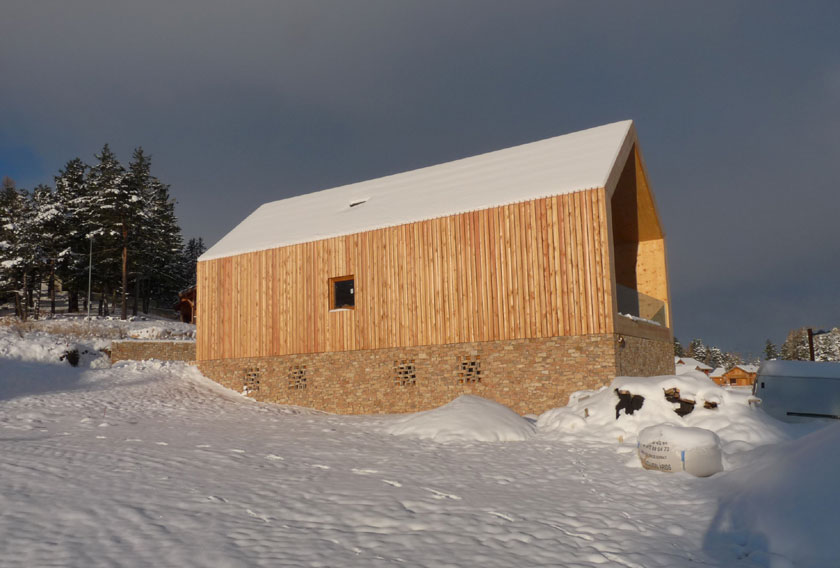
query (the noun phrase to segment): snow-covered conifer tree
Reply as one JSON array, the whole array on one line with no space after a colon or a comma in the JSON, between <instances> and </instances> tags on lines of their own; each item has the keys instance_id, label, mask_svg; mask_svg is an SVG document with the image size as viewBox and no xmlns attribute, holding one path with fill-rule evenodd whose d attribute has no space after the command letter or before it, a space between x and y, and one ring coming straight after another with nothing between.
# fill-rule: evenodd
<instances>
[{"instance_id":1,"label":"snow-covered conifer tree","mask_svg":"<svg viewBox=\"0 0 840 568\"><path fill-rule=\"evenodd\" d=\"M774 343L768 338L766 341L764 352L765 360L771 360L778 359L780 355L778 349Z\"/></svg>"},{"instance_id":2,"label":"snow-covered conifer tree","mask_svg":"<svg viewBox=\"0 0 840 568\"><path fill-rule=\"evenodd\" d=\"M23 199L21 193L17 190L14 182L11 178L5 177L0 192L0 293L4 298L15 294L16 308L19 304L19 296L17 274L17 268L19 261L17 256L18 238L17 234L23 214Z\"/></svg>"},{"instance_id":3,"label":"snow-covered conifer tree","mask_svg":"<svg viewBox=\"0 0 840 568\"><path fill-rule=\"evenodd\" d=\"M65 206L51 188L45 185L39 185L33 191L31 197L31 217L27 224L28 237L37 251L39 256L35 260L37 264L33 267L38 277L37 281L33 283L38 291L38 299L40 305L40 283L47 280L51 314L55 312L55 276L58 259L66 253L67 245L65 230Z\"/></svg>"},{"instance_id":4,"label":"snow-covered conifer tree","mask_svg":"<svg viewBox=\"0 0 840 568\"><path fill-rule=\"evenodd\" d=\"M188 288L194 285L196 281L196 265L199 257L206 251L206 247L201 237L189 239L184 247L181 261L182 289Z\"/></svg>"},{"instance_id":5,"label":"snow-covered conifer tree","mask_svg":"<svg viewBox=\"0 0 840 568\"><path fill-rule=\"evenodd\" d=\"M733 368L737 365L745 363L744 362L743 358L740 354L732 352L726 352L722 354L722 359L721 363L715 366L723 366L727 371Z\"/></svg>"},{"instance_id":6,"label":"snow-covered conifer tree","mask_svg":"<svg viewBox=\"0 0 840 568\"><path fill-rule=\"evenodd\" d=\"M106 281L114 278L114 273L121 275L121 319L127 318L127 286L129 249L139 225L145 216L142 186L148 167L144 160L139 159L136 151L131 170L128 175L107 144L96 157L98 162L89 169L88 184L91 192L90 213L94 223L94 229L88 235L103 239L107 251L112 253L114 248L119 251L118 262L113 264L112 255L106 255L104 266Z\"/></svg>"},{"instance_id":7,"label":"snow-covered conifer tree","mask_svg":"<svg viewBox=\"0 0 840 568\"><path fill-rule=\"evenodd\" d=\"M815 359L818 361L840 361L840 329L835 328L825 333L821 334L814 337L815 347Z\"/></svg>"},{"instance_id":8,"label":"snow-covered conifer tree","mask_svg":"<svg viewBox=\"0 0 840 568\"><path fill-rule=\"evenodd\" d=\"M144 214L137 232L140 242L137 272L143 283L143 309L148 312L149 302L151 298L168 303L173 303L181 282L179 270L181 252L183 244L180 229L174 208L176 202L169 196L169 186L150 174L151 159L143 153L142 147L135 150L131 172L138 172L137 179L144 201ZM140 292L140 279L136 288Z\"/></svg>"},{"instance_id":9,"label":"snow-covered conifer tree","mask_svg":"<svg viewBox=\"0 0 840 568\"><path fill-rule=\"evenodd\" d=\"M798 328L790 331L781 349L781 358L785 360L810 360L810 353L806 328Z\"/></svg>"},{"instance_id":10,"label":"snow-covered conifer tree","mask_svg":"<svg viewBox=\"0 0 840 568\"><path fill-rule=\"evenodd\" d=\"M85 289L88 276L88 256L90 243L87 235L95 229L89 216L91 206L87 180L88 167L79 157L68 161L55 178L56 199L63 211L62 232L65 237L65 250L57 257L56 272L68 294L68 312L79 312L79 293Z\"/></svg>"},{"instance_id":11,"label":"snow-covered conifer tree","mask_svg":"<svg viewBox=\"0 0 840 568\"><path fill-rule=\"evenodd\" d=\"M14 295L17 316L25 320L29 316L38 269L42 266L43 256L37 237L32 230L34 214L28 193L24 190L18 190L13 183L5 183L0 200L0 284L7 291Z\"/></svg>"},{"instance_id":12,"label":"snow-covered conifer tree","mask_svg":"<svg viewBox=\"0 0 840 568\"><path fill-rule=\"evenodd\" d=\"M721 349L715 346L707 348L706 358L705 362L714 368L720 367L725 365L726 360L724 354Z\"/></svg>"},{"instance_id":13,"label":"snow-covered conifer tree","mask_svg":"<svg viewBox=\"0 0 840 568\"><path fill-rule=\"evenodd\" d=\"M708 355L708 349L704 343L702 339L696 338L690 342L688 352L688 356L697 360L705 363Z\"/></svg>"}]
</instances>

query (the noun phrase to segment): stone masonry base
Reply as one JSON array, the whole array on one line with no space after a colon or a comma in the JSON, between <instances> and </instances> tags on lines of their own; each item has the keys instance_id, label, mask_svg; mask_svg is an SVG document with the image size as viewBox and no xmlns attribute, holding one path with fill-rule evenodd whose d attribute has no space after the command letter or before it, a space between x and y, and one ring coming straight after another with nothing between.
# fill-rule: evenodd
<instances>
[{"instance_id":1,"label":"stone masonry base","mask_svg":"<svg viewBox=\"0 0 840 568\"><path fill-rule=\"evenodd\" d=\"M598 388L609 383L623 366L622 374L652 375L673 372L673 346L669 343L624 336L623 348L616 334L593 335L410 347L203 361L196 362L203 374L225 386L261 401L302 406L340 414L399 413L425 410L441 406L462 394L469 393L499 401L521 414L536 413L567 404L569 395L575 391Z\"/></svg>"},{"instance_id":2,"label":"stone masonry base","mask_svg":"<svg viewBox=\"0 0 840 568\"><path fill-rule=\"evenodd\" d=\"M132 340L112 341L111 346L111 363L123 360L144 360L151 359L185 361L193 361L196 356L196 345L194 341L182 340L144 340L138 341Z\"/></svg>"},{"instance_id":3,"label":"stone masonry base","mask_svg":"<svg viewBox=\"0 0 840 568\"><path fill-rule=\"evenodd\" d=\"M626 334L618 337L623 337L625 343L618 342L616 376L646 376L671 375L675 373L674 360L674 350L672 341L665 341L635 337Z\"/></svg>"}]
</instances>

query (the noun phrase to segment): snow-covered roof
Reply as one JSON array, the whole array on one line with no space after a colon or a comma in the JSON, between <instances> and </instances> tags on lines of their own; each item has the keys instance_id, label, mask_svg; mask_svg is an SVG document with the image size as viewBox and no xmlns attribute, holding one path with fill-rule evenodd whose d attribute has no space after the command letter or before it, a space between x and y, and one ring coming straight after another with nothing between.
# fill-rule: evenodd
<instances>
[{"instance_id":1,"label":"snow-covered roof","mask_svg":"<svg viewBox=\"0 0 840 568\"><path fill-rule=\"evenodd\" d=\"M271 202L261 206L200 257L201 261L334 237L562 194L602 187L612 192L627 155L636 139L634 124L628 120L424 168Z\"/></svg>"},{"instance_id":2,"label":"snow-covered roof","mask_svg":"<svg viewBox=\"0 0 840 568\"><path fill-rule=\"evenodd\" d=\"M757 373L759 369L759 367L755 365L738 364L733 368L738 368L748 373Z\"/></svg>"},{"instance_id":3,"label":"snow-covered roof","mask_svg":"<svg viewBox=\"0 0 840 568\"><path fill-rule=\"evenodd\" d=\"M693 358L687 357L681 357L675 356L675 364L683 364L692 368L697 368L703 370L707 370L711 371L712 367Z\"/></svg>"},{"instance_id":4,"label":"snow-covered roof","mask_svg":"<svg viewBox=\"0 0 840 568\"><path fill-rule=\"evenodd\" d=\"M722 377L726 372L726 368L721 366L716 368L711 372L709 376L712 378Z\"/></svg>"},{"instance_id":5,"label":"snow-covered roof","mask_svg":"<svg viewBox=\"0 0 840 568\"><path fill-rule=\"evenodd\" d=\"M764 361L761 365L759 374L762 376L778 376L808 378L825 378L840 379L840 362L822 362L800 361L773 360L769 361Z\"/></svg>"}]
</instances>

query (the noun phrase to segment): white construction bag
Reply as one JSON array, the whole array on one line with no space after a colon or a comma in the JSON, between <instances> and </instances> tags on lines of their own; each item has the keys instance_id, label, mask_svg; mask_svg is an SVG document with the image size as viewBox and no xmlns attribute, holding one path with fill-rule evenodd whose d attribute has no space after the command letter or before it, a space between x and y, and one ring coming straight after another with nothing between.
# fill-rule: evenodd
<instances>
[{"instance_id":1,"label":"white construction bag","mask_svg":"<svg viewBox=\"0 0 840 568\"><path fill-rule=\"evenodd\" d=\"M638 436L638 453L644 468L668 472L684 471L699 477L705 477L723 471L720 440L715 433L706 429L660 424L643 429Z\"/></svg>"}]
</instances>

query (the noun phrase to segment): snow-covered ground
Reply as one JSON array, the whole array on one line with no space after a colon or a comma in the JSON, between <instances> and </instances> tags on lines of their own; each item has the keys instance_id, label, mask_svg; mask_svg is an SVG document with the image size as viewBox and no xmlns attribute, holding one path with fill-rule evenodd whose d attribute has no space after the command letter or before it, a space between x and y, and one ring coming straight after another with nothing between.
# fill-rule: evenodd
<instances>
[{"instance_id":1,"label":"snow-covered ground","mask_svg":"<svg viewBox=\"0 0 840 568\"><path fill-rule=\"evenodd\" d=\"M222 388L183 363L122 363L111 367L95 353L95 341L75 339L92 354L76 369L56 359L55 336L0 328L0 560L3 566L492 566L745 566L833 566L840 553L835 517L840 503L835 487L840 460L840 424L821 429L776 423L745 404L747 395L712 388L700 378L621 379L616 386L647 392L646 407L615 421L615 395L609 390L579 395L569 407L529 420L477 399L463 399L441 410L410 416L353 417L328 415L297 408L258 403ZM662 418L674 423L715 429L722 442L726 472L705 478L643 470L636 455L635 433ZM699 399L717 401L718 409L698 409L682 419L672 413L674 404L660 401L661 383L676 384Z\"/></svg>"}]
</instances>

